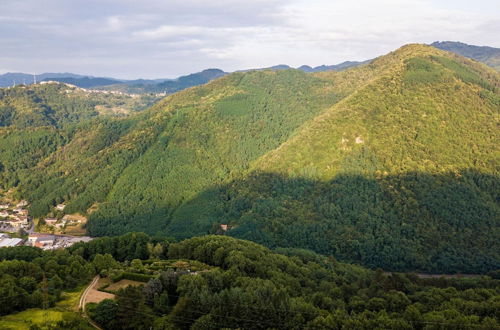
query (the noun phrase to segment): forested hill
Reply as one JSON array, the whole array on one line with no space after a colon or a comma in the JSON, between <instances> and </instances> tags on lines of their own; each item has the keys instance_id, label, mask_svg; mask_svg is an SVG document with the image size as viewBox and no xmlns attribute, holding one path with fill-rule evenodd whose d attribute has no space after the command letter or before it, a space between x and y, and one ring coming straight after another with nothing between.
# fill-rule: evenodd
<instances>
[{"instance_id":1,"label":"forested hill","mask_svg":"<svg viewBox=\"0 0 500 330\"><path fill-rule=\"evenodd\" d=\"M269 246L304 247L349 261L396 270L483 272L500 267L499 251L493 248L500 238L499 179L497 154L499 141L497 129L500 101L498 72L471 60L424 45L409 45L363 66L344 71L309 74L294 70L234 73L200 86L171 95L145 112L123 119L107 119L75 129L69 138L49 144L41 132L23 146L23 153L4 142L7 153L0 153L4 186L17 185L19 195L33 202L31 212L38 216L46 214L54 203L67 202L67 212L90 212L88 230L91 235L114 235L135 230L181 238L220 231L218 224L230 224L226 234L253 240ZM32 148L38 141L45 141L44 148Z\"/></svg>"},{"instance_id":2,"label":"forested hill","mask_svg":"<svg viewBox=\"0 0 500 330\"><path fill-rule=\"evenodd\" d=\"M39 127L46 126L61 127L65 125L77 123L102 115L121 116L145 109L153 104L159 98L148 95L134 97L123 94L104 93L85 90L62 83L51 82L34 85L19 85L15 87L0 88L0 127L12 126L16 128Z\"/></svg>"}]
</instances>

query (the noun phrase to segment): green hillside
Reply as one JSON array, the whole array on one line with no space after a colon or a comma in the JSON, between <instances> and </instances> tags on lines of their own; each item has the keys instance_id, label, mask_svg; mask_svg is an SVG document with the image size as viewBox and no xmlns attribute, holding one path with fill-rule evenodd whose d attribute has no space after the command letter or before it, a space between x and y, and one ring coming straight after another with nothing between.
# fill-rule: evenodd
<instances>
[{"instance_id":1,"label":"green hillside","mask_svg":"<svg viewBox=\"0 0 500 330\"><path fill-rule=\"evenodd\" d=\"M244 72L231 74L204 85L173 94L146 111L122 118L97 118L63 129L43 126L25 140L21 131L6 131L1 142L2 185L18 187L17 194L32 201L31 213L37 216L45 215L55 203L67 202L67 212L89 212L88 232L93 235L116 235L130 231L142 231L181 238L221 231L216 227L222 223L234 226L226 234L256 241L272 247L305 247L347 261L396 270L483 272L500 267L500 252L492 248L499 240L498 126L500 77L496 71L476 62L425 45L409 45L363 66L344 71L307 74L297 70Z\"/></svg>"},{"instance_id":2,"label":"green hillside","mask_svg":"<svg viewBox=\"0 0 500 330\"><path fill-rule=\"evenodd\" d=\"M193 235L195 228L208 229L189 219L206 219L236 225L228 234L274 246L300 246L368 265L396 269L417 269L479 272L500 266L500 256L497 250L485 248L495 245L500 236L498 194L500 186L498 177L499 141L497 130L500 103L498 74L476 63L424 46L410 45L377 60L372 65L386 70L361 88L304 126L302 130L283 145L254 162L251 175L204 193L181 207L172 223L172 233ZM356 71L360 76L369 67Z\"/></svg>"},{"instance_id":3,"label":"green hillside","mask_svg":"<svg viewBox=\"0 0 500 330\"><path fill-rule=\"evenodd\" d=\"M377 60L372 65L382 65L385 60L393 62L389 69L318 117L287 142L254 163L252 176L221 188L220 201L225 199L222 221L239 226L229 234L264 243L271 246L300 246L335 255L343 259L386 268L461 271L475 272L499 267L500 256L497 250L485 248L496 245L500 236L499 182L498 117L500 106L498 74L480 65L424 46L410 45ZM196 209L199 201L192 201L192 208ZM203 204L215 205L200 198Z\"/></svg>"},{"instance_id":4,"label":"green hillside","mask_svg":"<svg viewBox=\"0 0 500 330\"><path fill-rule=\"evenodd\" d=\"M108 133L112 136L119 134L120 130L114 129L119 123L110 118L124 117L139 111L143 110L153 104L158 98L150 95L134 96L118 94L93 92L59 83L43 83L29 86L20 85L8 88L0 88L0 186L10 187L17 185L22 171L30 171L33 167L74 138L88 133L96 138L96 144L107 144L100 127L106 127ZM79 158L86 157L73 150L72 158Z\"/></svg>"},{"instance_id":5,"label":"green hillside","mask_svg":"<svg viewBox=\"0 0 500 330\"><path fill-rule=\"evenodd\" d=\"M342 97L341 94L326 92L331 82L296 71L258 72L233 74L200 88L193 89L171 96L144 113L118 121L102 122L77 131L71 141L40 164L38 171L29 173L20 186L27 198L34 201L32 209L36 214L43 214L54 201L69 200L68 210L84 211L96 202L100 202L89 227L93 234L115 234L130 230L164 231L170 215L182 202L215 185L222 183L246 169L252 161L285 142L302 123L312 118Z\"/></svg>"},{"instance_id":6,"label":"green hillside","mask_svg":"<svg viewBox=\"0 0 500 330\"><path fill-rule=\"evenodd\" d=\"M60 83L43 83L37 85L19 86L7 88L0 88L0 127L11 126L18 128L49 126L61 127L65 125L84 121L101 115L122 116L145 109L153 104L158 98L148 95L134 97L124 94L92 92L72 86Z\"/></svg>"}]
</instances>

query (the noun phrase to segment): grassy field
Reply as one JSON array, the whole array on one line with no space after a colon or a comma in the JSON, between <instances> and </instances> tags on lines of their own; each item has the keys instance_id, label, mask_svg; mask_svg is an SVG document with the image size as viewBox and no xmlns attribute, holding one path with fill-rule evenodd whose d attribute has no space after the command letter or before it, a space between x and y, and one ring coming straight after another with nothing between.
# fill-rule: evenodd
<instances>
[{"instance_id":1,"label":"grassy field","mask_svg":"<svg viewBox=\"0 0 500 330\"><path fill-rule=\"evenodd\" d=\"M30 309L17 313L8 315L0 318L0 329L5 330L19 330L30 329L30 326L37 325L43 329L45 325L57 322L70 317L78 315L77 312L79 298L85 288L83 287L77 290L69 292L65 292L63 295L64 299L57 303L55 307L46 310L40 309Z\"/></svg>"},{"instance_id":2,"label":"grassy field","mask_svg":"<svg viewBox=\"0 0 500 330\"><path fill-rule=\"evenodd\" d=\"M117 291L120 289L128 287L129 285L134 286L144 285L145 283L135 281L124 279L121 280L108 286L106 289L108 291L116 292Z\"/></svg>"}]
</instances>

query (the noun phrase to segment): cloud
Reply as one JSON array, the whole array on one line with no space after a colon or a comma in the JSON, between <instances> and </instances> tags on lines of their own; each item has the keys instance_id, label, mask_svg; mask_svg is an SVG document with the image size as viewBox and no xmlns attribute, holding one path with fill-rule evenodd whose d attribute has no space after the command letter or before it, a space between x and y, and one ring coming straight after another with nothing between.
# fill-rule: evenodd
<instances>
[{"instance_id":1,"label":"cloud","mask_svg":"<svg viewBox=\"0 0 500 330\"><path fill-rule=\"evenodd\" d=\"M21 71L69 71L87 74L126 78L141 77L172 77L211 67L233 70L285 63L295 66L303 64L316 65L372 58L411 42L432 42L438 40L457 40L473 44L486 44L499 47L498 31L500 22L497 14L500 10L497 1L431 0L289 0L212 0L149 0L145 1L125 0L43 0L0 2L0 42L2 66Z\"/></svg>"}]
</instances>

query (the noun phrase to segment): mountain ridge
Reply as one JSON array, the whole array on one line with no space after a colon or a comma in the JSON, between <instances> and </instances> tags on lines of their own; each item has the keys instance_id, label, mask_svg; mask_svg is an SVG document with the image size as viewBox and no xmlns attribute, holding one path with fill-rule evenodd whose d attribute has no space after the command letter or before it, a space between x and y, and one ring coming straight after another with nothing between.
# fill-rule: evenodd
<instances>
[{"instance_id":1,"label":"mountain ridge","mask_svg":"<svg viewBox=\"0 0 500 330\"><path fill-rule=\"evenodd\" d=\"M444 50L453 52L460 55L482 62L500 71L500 48L496 48L487 46L480 46L470 45L460 42L445 41L439 42L437 41L433 43L432 42L431 46Z\"/></svg>"}]
</instances>

